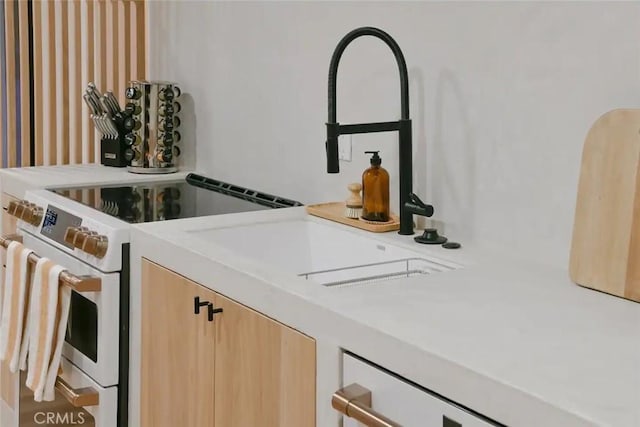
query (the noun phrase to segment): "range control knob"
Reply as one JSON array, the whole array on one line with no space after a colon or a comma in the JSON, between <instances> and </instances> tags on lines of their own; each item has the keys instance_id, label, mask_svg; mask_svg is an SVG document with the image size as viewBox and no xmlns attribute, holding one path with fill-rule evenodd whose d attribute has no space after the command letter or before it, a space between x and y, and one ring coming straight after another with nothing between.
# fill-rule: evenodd
<instances>
[{"instance_id":1,"label":"range control knob","mask_svg":"<svg viewBox=\"0 0 640 427\"><path fill-rule=\"evenodd\" d=\"M71 226L66 229L64 237L64 241L68 244L73 246L77 234L80 230L80 228Z\"/></svg>"},{"instance_id":2,"label":"range control knob","mask_svg":"<svg viewBox=\"0 0 640 427\"><path fill-rule=\"evenodd\" d=\"M20 200L18 201L11 201L7 209L7 213L24 221L33 226L38 226L44 215L44 209L36 205L25 200Z\"/></svg>"},{"instance_id":3,"label":"range control knob","mask_svg":"<svg viewBox=\"0 0 640 427\"><path fill-rule=\"evenodd\" d=\"M76 244L76 240L81 241L80 234L85 235L89 233L89 228L82 226L79 227L71 226L66 229L64 237L64 241L70 245L75 247L79 247ZM83 235L82 239L85 237Z\"/></svg>"},{"instance_id":4,"label":"range control knob","mask_svg":"<svg viewBox=\"0 0 640 427\"><path fill-rule=\"evenodd\" d=\"M69 234L69 242L72 246L76 248L81 249L87 237L93 234L97 234L95 232L91 231L86 227L76 227L75 232L69 230L69 228L74 228L70 226L65 234L65 242L67 237L67 233ZM74 237L71 240L71 235Z\"/></svg>"},{"instance_id":5,"label":"range control knob","mask_svg":"<svg viewBox=\"0 0 640 427\"><path fill-rule=\"evenodd\" d=\"M91 234L85 239L81 249L85 252L98 258L103 258L107 252L108 246L108 239L105 235Z\"/></svg>"}]
</instances>

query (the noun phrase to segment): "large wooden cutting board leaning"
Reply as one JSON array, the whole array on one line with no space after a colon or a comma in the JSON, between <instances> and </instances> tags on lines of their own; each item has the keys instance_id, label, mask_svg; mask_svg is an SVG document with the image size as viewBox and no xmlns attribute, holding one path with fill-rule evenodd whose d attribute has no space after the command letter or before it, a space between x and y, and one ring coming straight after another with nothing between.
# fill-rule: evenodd
<instances>
[{"instance_id":1,"label":"large wooden cutting board leaning","mask_svg":"<svg viewBox=\"0 0 640 427\"><path fill-rule=\"evenodd\" d=\"M595 122L588 134L584 144L574 224L570 261L570 277L576 284L640 302L640 109L621 109L606 113Z\"/></svg>"}]
</instances>

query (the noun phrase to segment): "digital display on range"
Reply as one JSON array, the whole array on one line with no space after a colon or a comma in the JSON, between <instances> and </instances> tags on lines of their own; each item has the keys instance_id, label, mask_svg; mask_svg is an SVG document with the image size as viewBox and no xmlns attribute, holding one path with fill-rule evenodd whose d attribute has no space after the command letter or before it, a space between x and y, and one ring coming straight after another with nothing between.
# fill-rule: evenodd
<instances>
[{"instance_id":1,"label":"digital display on range","mask_svg":"<svg viewBox=\"0 0 640 427\"><path fill-rule=\"evenodd\" d=\"M73 250L73 246L64 241L64 236L68 227L78 227L82 224L82 219L59 208L49 205L46 211L40 233L45 236Z\"/></svg>"}]
</instances>

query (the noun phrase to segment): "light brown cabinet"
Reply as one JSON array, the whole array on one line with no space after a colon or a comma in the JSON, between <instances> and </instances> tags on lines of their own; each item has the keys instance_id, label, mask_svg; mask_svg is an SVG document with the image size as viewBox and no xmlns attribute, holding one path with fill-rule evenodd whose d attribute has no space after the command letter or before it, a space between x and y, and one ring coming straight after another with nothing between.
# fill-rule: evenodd
<instances>
[{"instance_id":1,"label":"light brown cabinet","mask_svg":"<svg viewBox=\"0 0 640 427\"><path fill-rule=\"evenodd\" d=\"M315 341L299 332L147 260L142 260L142 320L141 423L143 427L172 427L178 425L221 427L315 427L315 384L316 372ZM195 313L196 297L201 305L199 314ZM223 311L209 315L209 306Z\"/></svg>"}]
</instances>

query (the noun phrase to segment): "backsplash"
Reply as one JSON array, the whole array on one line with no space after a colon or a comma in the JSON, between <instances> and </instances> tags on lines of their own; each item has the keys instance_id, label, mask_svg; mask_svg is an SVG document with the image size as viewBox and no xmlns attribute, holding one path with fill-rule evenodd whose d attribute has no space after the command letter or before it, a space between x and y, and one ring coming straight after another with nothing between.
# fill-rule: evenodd
<instances>
[{"instance_id":1,"label":"backsplash","mask_svg":"<svg viewBox=\"0 0 640 427\"><path fill-rule=\"evenodd\" d=\"M379 150L391 178L392 211L397 211L398 186L397 133L353 135L353 162L341 162L341 174L327 175L324 146L327 111L327 76L331 53L340 38L354 28L367 25L379 27L394 37L404 52L410 77L410 103L414 142L414 191L426 202L435 205L434 220L443 225L441 232L456 241L501 246L543 262L567 267L582 146L589 127L602 113L618 107L640 107L640 40L636 34L640 21L640 3L576 3L344 2L149 2L149 78L179 81L184 92L193 98L195 129L197 156L196 167L202 174L310 203L347 199L346 184L357 181L369 163L364 150ZM398 120L401 112L397 65L388 47L375 38L362 38L351 43L339 65L337 118L342 123Z\"/></svg>"}]
</instances>

